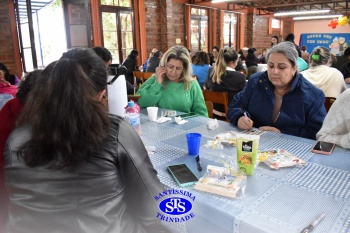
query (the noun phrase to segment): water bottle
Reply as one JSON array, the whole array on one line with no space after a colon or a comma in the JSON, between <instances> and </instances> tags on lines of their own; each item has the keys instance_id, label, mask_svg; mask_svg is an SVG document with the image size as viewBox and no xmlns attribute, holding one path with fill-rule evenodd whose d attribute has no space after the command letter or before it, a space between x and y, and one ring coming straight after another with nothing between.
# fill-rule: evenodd
<instances>
[{"instance_id":1,"label":"water bottle","mask_svg":"<svg viewBox=\"0 0 350 233\"><path fill-rule=\"evenodd\" d=\"M125 111L125 117L130 124L136 131L139 135L140 133L140 115L139 110L135 105L135 103L131 100L132 101L128 102L128 105Z\"/></svg>"}]
</instances>

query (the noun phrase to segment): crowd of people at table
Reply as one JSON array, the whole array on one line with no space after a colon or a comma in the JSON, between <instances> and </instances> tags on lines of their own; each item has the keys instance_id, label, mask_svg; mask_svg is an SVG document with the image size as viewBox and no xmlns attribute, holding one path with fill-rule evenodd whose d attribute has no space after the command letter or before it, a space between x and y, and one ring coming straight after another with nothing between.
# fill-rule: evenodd
<instances>
[{"instance_id":1,"label":"crowd of people at table","mask_svg":"<svg viewBox=\"0 0 350 233\"><path fill-rule=\"evenodd\" d=\"M162 192L163 188L151 163L146 150L138 134L121 117L109 115L106 94L108 68L112 62L112 55L106 48L96 47L92 49L75 48L64 53L61 58L41 70L30 72L20 81L15 75L11 75L6 66L0 63L0 93L8 93L11 97L0 111L0 231L11 232L47 232L51 231L72 232L166 232L173 231L156 219L157 207L153 197ZM264 49L258 57L254 48L244 48L238 52L231 48L213 47L212 54L200 51L191 57L189 50L182 46L173 46L164 53L154 48L144 66L137 66L138 51L133 49L122 64L128 90L140 84L142 80L135 80L133 72L140 69L155 73L138 88L140 107L154 106L184 112L192 112L205 117L209 116L201 90L223 91L228 93L229 105L228 119L240 129L258 128L264 131L270 131L335 143L344 148L350 148L350 90L346 90L346 83L350 83L350 48L346 49L341 58L333 62L331 52L326 47L317 47L309 54L304 46L301 50L294 42L294 35L288 35L282 43L276 35L271 38L271 47ZM255 67L260 63L267 63L267 70L262 72L251 71L249 78L240 70ZM327 113L324 105L325 97L335 97L336 101ZM300 59L307 63L309 68L299 72ZM214 105L219 118L223 106Z\"/></svg>"}]
</instances>

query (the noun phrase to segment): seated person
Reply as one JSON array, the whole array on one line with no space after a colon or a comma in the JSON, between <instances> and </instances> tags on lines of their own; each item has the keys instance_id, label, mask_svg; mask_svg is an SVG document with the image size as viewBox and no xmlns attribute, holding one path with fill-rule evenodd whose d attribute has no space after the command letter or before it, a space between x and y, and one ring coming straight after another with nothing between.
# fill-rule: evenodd
<instances>
[{"instance_id":1,"label":"seated person","mask_svg":"<svg viewBox=\"0 0 350 233\"><path fill-rule=\"evenodd\" d=\"M213 46L211 55L210 56L210 64L211 66L215 66L215 62L217 61L219 50L220 52L220 47L218 46Z\"/></svg>"},{"instance_id":2,"label":"seated person","mask_svg":"<svg viewBox=\"0 0 350 233\"><path fill-rule=\"evenodd\" d=\"M34 85L41 74L42 70L37 70L28 73L21 81L18 87L18 92L16 93L16 97L10 100L1 108L0 113L0 168L0 223L0 232L4 232L2 230L7 218L8 204L7 192L6 194L5 191L3 176L3 167L4 161L3 152L6 141L9 135L13 129L15 125L17 118L21 112L25 102L28 94Z\"/></svg>"},{"instance_id":3,"label":"seated person","mask_svg":"<svg viewBox=\"0 0 350 233\"><path fill-rule=\"evenodd\" d=\"M278 132L306 138L315 139L317 133L321 127L326 113L324 103L325 97L322 91L305 79L298 71L297 62L298 54L293 43L289 42L281 42L271 48L267 60L267 71L257 73L252 75L249 80L243 91L235 95L234 100L230 103L228 116L231 122L241 129L250 129L255 126L261 130Z\"/></svg>"},{"instance_id":4,"label":"seated person","mask_svg":"<svg viewBox=\"0 0 350 233\"><path fill-rule=\"evenodd\" d=\"M342 92L346 90L346 86L342 75L340 71L327 65L330 60L332 59L330 51L326 48L321 46L317 46L312 52L310 56L309 68L300 73L309 81L317 87L321 89L324 93L326 97L333 97L337 98Z\"/></svg>"},{"instance_id":5,"label":"seated person","mask_svg":"<svg viewBox=\"0 0 350 233\"><path fill-rule=\"evenodd\" d=\"M255 54L255 50L253 48L249 48L248 50L248 54L247 55L245 65L246 63L247 68L251 67L252 66L258 66L259 62L259 60L256 56Z\"/></svg>"},{"instance_id":6,"label":"seated person","mask_svg":"<svg viewBox=\"0 0 350 233\"><path fill-rule=\"evenodd\" d=\"M147 70L148 64L149 59L146 60L146 61L142 66L142 70L145 71ZM155 48L154 47L149 55L149 58L151 58L152 57L154 53L158 51L159 50Z\"/></svg>"},{"instance_id":7,"label":"seated person","mask_svg":"<svg viewBox=\"0 0 350 233\"><path fill-rule=\"evenodd\" d=\"M206 80L205 85L205 89L208 90L226 92L228 93L228 103L230 103L234 97L238 92L242 91L246 84L246 79L245 75L240 72L234 70L238 62L238 53L234 49L230 48L226 48L220 50L217 61L215 64L215 69L213 69ZM217 116L225 116L224 109L222 105L218 104L214 104L214 114Z\"/></svg>"},{"instance_id":8,"label":"seated person","mask_svg":"<svg viewBox=\"0 0 350 233\"><path fill-rule=\"evenodd\" d=\"M303 60L307 63L309 63L309 59L310 55L307 51L307 48L304 44L301 48L301 56Z\"/></svg>"},{"instance_id":9,"label":"seated person","mask_svg":"<svg viewBox=\"0 0 350 233\"><path fill-rule=\"evenodd\" d=\"M332 68L333 67L339 70L340 71L341 71L344 65L349 62L350 56L350 47L349 47L345 49L344 54L340 56L336 56L337 60L337 62L332 64Z\"/></svg>"},{"instance_id":10,"label":"seated person","mask_svg":"<svg viewBox=\"0 0 350 233\"><path fill-rule=\"evenodd\" d=\"M155 68L159 66L160 60L162 56L162 52L159 50L153 54L153 56L148 59L148 65L146 71L146 72L150 72L155 73Z\"/></svg>"},{"instance_id":11,"label":"seated person","mask_svg":"<svg viewBox=\"0 0 350 233\"><path fill-rule=\"evenodd\" d=\"M266 64L267 63L266 60L267 50L268 49L264 48L261 53L258 57L260 65L261 64Z\"/></svg>"},{"instance_id":12,"label":"seated person","mask_svg":"<svg viewBox=\"0 0 350 233\"><path fill-rule=\"evenodd\" d=\"M96 53L104 62L107 69L109 68L109 67L112 63L112 55L109 50L103 47L96 46L98 47L94 47L93 49ZM129 95L133 95L134 93L134 86L127 80L126 79L126 83L127 93Z\"/></svg>"},{"instance_id":13,"label":"seated person","mask_svg":"<svg viewBox=\"0 0 350 233\"><path fill-rule=\"evenodd\" d=\"M135 81L133 73L133 71L139 71L139 69L137 65L137 61L138 55L139 54L137 50L132 50L125 60L123 61L122 65L126 67L128 71L126 75L125 76L126 80L133 85L137 85L143 82L142 81L141 79L136 79L136 84L134 83Z\"/></svg>"},{"instance_id":14,"label":"seated person","mask_svg":"<svg viewBox=\"0 0 350 233\"><path fill-rule=\"evenodd\" d=\"M0 94L9 94L13 96L14 98L17 92L17 86L10 84L11 83L3 78L0 78Z\"/></svg>"},{"instance_id":15,"label":"seated person","mask_svg":"<svg viewBox=\"0 0 350 233\"><path fill-rule=\"evenodd\" d=\"M350 100L349 102L350 96L350 89L348 89L340 95L337 99L333 104L330 109L323 123L322 127L316 136L317 140L334 143L338 146L348 149L350 149Z\"/></svg>"},{"instance_id":16,"label":"seated person","mask_svg":"<svg viewBox=\"0 0 350 233\"><path fill-rule=\"evenodd\" d=\"M342 71L342 74L344 78L346 83L350 83L350 62L348 62L348 63L344 65L341 71Z\"/></svg>"},{"instance_id":17,"label":"seated person","mask_svg":"<svg viewBox=\"0 0 350 233\"><path fill-rule=\"evenodd\" d=\"M243 66L243 62L239 59L237 63L237 66L235 68L236 71L243 72L244 68Z\"/></svg>"},{"instance_id":18,"label":"seated person","mask_svg":"<svg viewBox=\"0 0 350 233\"><path fill-rule=\"evenodd\" d=\"M182 46L173 46L163 55L160 62L160 66L156 68L156 73L144 83L142 85L140 90L136 93L140 95L138 102L141 107L157 106L161 108L183 112L193 112L202 116L208 117L207 109L204 100L203 94L198 82L191 75L192 73L190 55L187 49Z\"/></svg>"},{"instance_id":19,"label":"seated person","mask_svg":"<svg viewBox=\"0 0 350 233\"><path fill-rule=\"evenodd\" d=\"M10 197L9 220L6 226L7 232L160 232L166 231L156 215L159 210L153 198L164 190L157 176L157 172L153 167L143 143L133 127L121 118L107 113L101 100L106 90L107 80L107 71L104 63L92 49L74 48L63 54L49 74L44 76L29 94L21 114L18 119L18 124L9 137L4 151L5 159L5 184Z\"/></svg>"},{"instance_id":20,"label":"seated person","mask_svg":"<svg viewBox=\"0 0 350 233\"><path fill-rule=\"evenodd\" d=\"M205 81L207 77L210 65L209 62L209 56L206 52L202 51L199 51L193 56L194 60L193 59L192 65L193 75L196 75L198 79L198 82L202 90Z\"/></svg>"},{"instance_id":21,"label":"seated person","mask_svg":"<svg viewBox=\"0 0 350 233\"><path fill-rule=\"evenodd\" d=\"M13 85L17 86L19 82L19 80L17 76L12 74L11 75L7 68L3 63L0 63L0 79L3 79L10 83L12 85Z\"/></svg>"}]
</instances>

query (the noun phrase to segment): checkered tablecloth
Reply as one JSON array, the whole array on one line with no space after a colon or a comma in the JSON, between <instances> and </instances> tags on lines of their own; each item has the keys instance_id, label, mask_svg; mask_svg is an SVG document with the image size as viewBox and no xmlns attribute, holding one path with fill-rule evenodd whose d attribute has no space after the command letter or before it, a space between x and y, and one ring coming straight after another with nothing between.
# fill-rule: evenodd
<instances>
[{"instance_id":1,"label":"checkered tablecloth","mask_svg":"<svg viewBox=\"0 0 350 233\"><path fill-rule=\"evenodd\" d=\"M184 188L197 196L193 206L194 218L185 223L185 227L180 230L184 232L197 233L225 232L238 233L298 233L311 222L318 215L322 213L327 214L322 222L314 229L314 233L325 233L350 232L350 151L336 147L330 156L311 153L311 148L316 141L297 137L270 132L266 132L260 136L259 150L284 149L308 162L307 166L272 170L263 164L259 164L253 176L248 177L244 198L238 199L233 199L194 190L193 187ZM186 163L191 170L199 177L204 176L206 165L211 164L220 166L220 154L236 157L236 147L215 150L204 147L208 140L212 140L215 135L229 131L239 131L231 124L219 120L219 127L214 130L208 130L207 126L208 118L200 117L190 118L186 124L178 125L173 120L160 124L148 121L146 111L142 108L141 121L141 138L146 146L155 146L156 150L150 157L161 181L167 188L179 188L165 168L172 164ZM202 134L200 153L203 169L202 173L198 171L195 157L187 155L186 133L193 132Z\"/></svg>"}]
</instances>

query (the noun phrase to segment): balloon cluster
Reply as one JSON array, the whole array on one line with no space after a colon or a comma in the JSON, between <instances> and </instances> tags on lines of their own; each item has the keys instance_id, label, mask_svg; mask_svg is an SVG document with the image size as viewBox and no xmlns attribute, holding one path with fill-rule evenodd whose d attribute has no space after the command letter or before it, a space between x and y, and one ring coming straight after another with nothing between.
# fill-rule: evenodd
<instances>
[{"instance_id":1,"label":"balloon cluster","mask_svg":"<svg viewBox=\"0 0 350 233\"><path fill-rule=\"evenodd\" d=\"M336 25L345 26L347 23L350 27L350 21L347 16L341 16L337 19L334 19L329 22L328 26L333 28L334 29L338 26Z\"/></svg>"}]
</instances>

